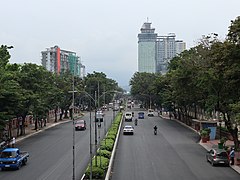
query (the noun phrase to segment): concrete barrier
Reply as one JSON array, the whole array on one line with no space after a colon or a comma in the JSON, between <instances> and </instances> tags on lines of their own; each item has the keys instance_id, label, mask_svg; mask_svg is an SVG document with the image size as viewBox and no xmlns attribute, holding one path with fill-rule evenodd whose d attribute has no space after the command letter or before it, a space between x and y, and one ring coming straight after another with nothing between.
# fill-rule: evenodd
<instances>
[{"instance_id":1,"label":"concrete barrier","mask_svg":"<svg viewBox=\"0 0 240 180\"><path fill-rule=\"evenodd\" d=\"M112 168L115 155L116 149L118 142L122 126L123 116L122 114L120 125L119 123L119 126L118 131L115 141L113 149L109 163L108 169L105 177L105 180L109 180L111 175L111 172Z\"/></svg>"}]
</instances>

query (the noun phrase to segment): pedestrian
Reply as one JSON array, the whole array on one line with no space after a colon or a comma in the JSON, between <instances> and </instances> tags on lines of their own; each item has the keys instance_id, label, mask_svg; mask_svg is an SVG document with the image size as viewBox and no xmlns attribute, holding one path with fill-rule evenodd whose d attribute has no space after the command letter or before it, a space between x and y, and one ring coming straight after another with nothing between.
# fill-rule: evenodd
<instances>
[{"instance_id":1,"label":"pedestrian","mask_svg":"<svg viewBox=\"0 0 240 180\"><path fill-rule=\"evenodd\" d=\"M16 140L15 137L13 137L12 142L12 148L16 148L15 147Z\"/></svg>"},{"instance_id":2,"label":"pedestrian","mask_svg":"<svg viewBox=\"0 0 240 180\"><path fill-rule=\"evenodd\" d=\"M170 121L172 118L172 113L170 111L169 115Z\"/></svg>"},{"instance_id":3,"label":"pedestrian","mask_svg":"<svg viewBox=\"0 0 240 180\"><path fill-rule=\"evenodd\" d=\"M231 148L230 154L229 154L231 162L231 165L234 165L234 161L235 153L234 148Z\"/></svg>"}]
</instances>

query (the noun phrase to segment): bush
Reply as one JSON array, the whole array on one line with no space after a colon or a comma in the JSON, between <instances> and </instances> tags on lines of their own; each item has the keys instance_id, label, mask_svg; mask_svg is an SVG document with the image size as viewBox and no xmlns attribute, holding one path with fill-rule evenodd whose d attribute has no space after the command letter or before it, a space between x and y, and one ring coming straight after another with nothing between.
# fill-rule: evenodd
<instances>
[{"instance_id":1,"label":"bush","mask_svg":"<svg viewBox=\"0 0 240 180\"><path fill-rule=\"evenodd\" d=\"M112 134L108 134L106 138L107 139L111 139L115 141L116 137L116 136Z\"/></svg>"},{"instance_id":2,"label":"bush","mask_svg":"<svg viewBox=\"0 0 240 180\"><path fill-rule=\"evenodd\" d=\"M102 148L100 152L98 149L97 154L98 156L102 156L106 158L110 159L111 155L111 152L107 150L102 150Z\"/></svg>"},{"instance_id":3,"label":"bush","mask_svg":"<svg viewBox=\"0 0 240 180\"><path fill-rule=\"evenodd\" d=\"M97 167L100 167L101 166L101 169L106 170L108 168L109 160L108 158L101 156L96 156L92 159L92 163L94 167L95 165L95 158L97 158ZM100 163L100 157L101 159L101 165Z\"/></svg>"},{"instance_id":4,"label":"bush","mask_svg":"<svg viewBox=\"0 0 240 180\"><path fill-rule=\"evenodd\" d=\"M99 167L93 166L92 169L92 177L95 179L102 179L104 176L104 170ZM85 176L88 180L90 177L90 167L88 167L85 173Z\"/></svg>"},{"instance_id":5,"label":"bush","mask_svg":"<svg viewBox=\"0 0 240 180\"><path fill-rule=\"evenodd\" d=\"M104 139L101 141L101 149L104 150L112 151L114 143L114 140L110 139ZM105 140L106 140L106 144L105 145Z\"/></svg>"},{"instance_id":6,"label":"bush","mask_svg":"<svg viewBox=\"0 0 240 180\"><path fill-rule=\"evenodd\" d=\"M211 133L211 129L209 128L204 128L203 130L208 132L209 135Z\"/></svg>"},{"instance_id":7,"label":"bush","mask_svg":"<svg viewBox=\"0 0 240 180\"><path fill-rule=\"evenodd\" d=\"M201 130L200 133L201 137L208 137L209 133L208 135L208 131L204 130Z\"/></svg>"}]
</instances>

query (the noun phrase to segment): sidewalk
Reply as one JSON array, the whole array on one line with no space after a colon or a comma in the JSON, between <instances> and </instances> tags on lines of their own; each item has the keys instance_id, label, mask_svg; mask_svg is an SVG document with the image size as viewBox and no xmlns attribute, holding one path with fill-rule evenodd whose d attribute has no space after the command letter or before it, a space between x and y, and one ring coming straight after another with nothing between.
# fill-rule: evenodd
<instances>
[{"instance_id":1,"label":"sidewalk","mask_svg":"<svg viewBox=\"0 0 240 180\"><path fill-rule=\"evenodd\" d=\"M207 143L202 143L201 141L198 143L208 151L213 147L217 147L218 145L219 140L209 140L211 141L207 141ZM200 133L193 128L181 122L180 121L173 118L170 119L173 120L177 122L190 129L199 134ZM240 174L240 165L231 165L230 167ZM233 141L228 140L226 143L227 146L231 146L235 144L234 143ZM159 116L165 119L169 119L170 120L169 116L167 115L169 114L164 114L162 115Z\"/></svg>"},{"instance_id":2,"label":"sidewalk","mask_svg":"<svg viewBox=\"0 0 240 180\"><path fill-rule=\"evenodd\" d=\"M25 128L25 135L16 137L16 143L22 141L22 140L31 136L39 133L46 130L47 129L51 128L60 124L65 123L70 121L72 120L68 119L59 120L56 122L54 122L54 119L50 119L48 123L46 123L46 126L41 127L43 128L39 128L36 130L34 130L34 124Z\"/></svg>"}]
</instances>

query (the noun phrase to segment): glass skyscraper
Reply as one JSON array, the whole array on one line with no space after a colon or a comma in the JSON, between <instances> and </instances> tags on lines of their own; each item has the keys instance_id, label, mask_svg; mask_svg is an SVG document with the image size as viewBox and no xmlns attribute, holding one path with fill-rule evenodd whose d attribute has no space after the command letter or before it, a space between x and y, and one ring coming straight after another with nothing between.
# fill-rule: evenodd
<instances>
[{"instance_id":1,"label":"glass skyscraper","mask_svg":"<svg viewBox=\"0 0 240 180\"><path fill-rule=\"evenodd\" d=\"M160 36L156 33L154 28L151 28L151 23L147 22L145 23L144 23L141 29L141 33L138 34L138 71L141 72L158 73L165 74L167 71L168 65L171 59L177 55L178 52L178 54L185 50L186 46L185 42L181 41L176 41L175 39L176 35L173 33L169 33L168 35L164 36Z\"/></svg>"},{"instance_id":2,"label":"glass skyscraper","mask_svg":"<svg viewBox=\"0 0 240 180\"><path fill-rule=\"evenodd\" d=\"M145 22L147 23L144 23L141 29L141 33L139 34L138 35L138 71L140 72L144 72L155 73L156 71L156 43L157 33L154 33L155 29L153 28L151 28L151 23Z\"/></svg>"}]
</instances>

